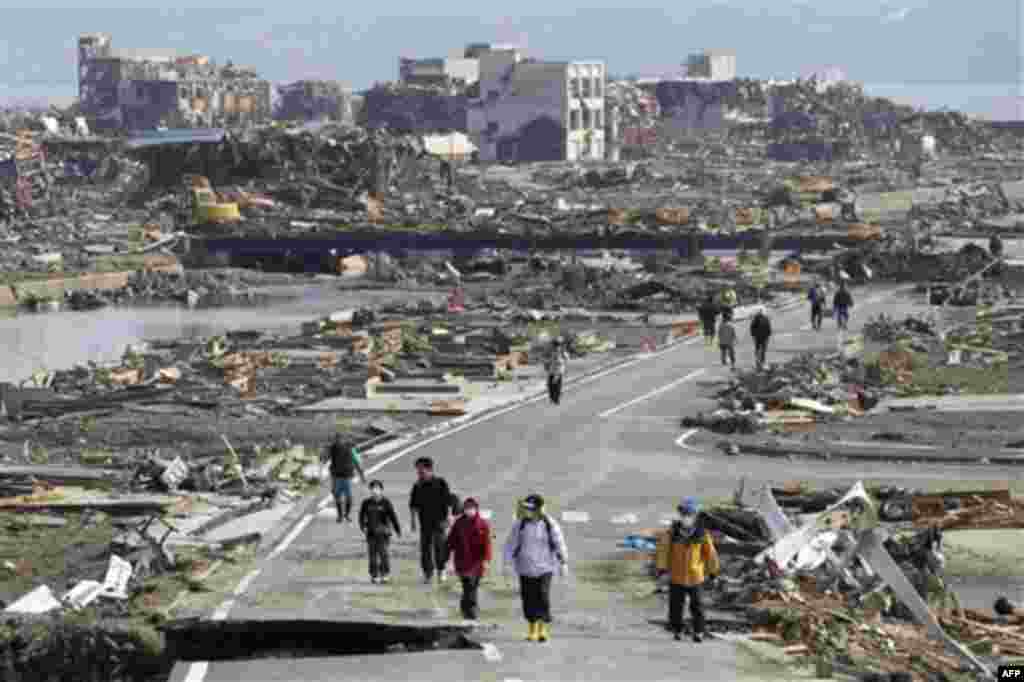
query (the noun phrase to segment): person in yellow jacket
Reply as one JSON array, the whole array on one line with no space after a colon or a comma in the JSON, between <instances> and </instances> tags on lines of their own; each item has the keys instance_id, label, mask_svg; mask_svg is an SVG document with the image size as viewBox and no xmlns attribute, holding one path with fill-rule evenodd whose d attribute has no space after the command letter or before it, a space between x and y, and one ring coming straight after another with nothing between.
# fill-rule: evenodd
<instances>
[{"instance_id":1,"label":"person in yellow jacket","mask_svg":"<svg viewBox=\"0 0 1024 682\"><path fill-rule=\"evenodd\" d=\"M702 641L705 628L702 594L706 579L716 579L720 570L718 554L710 535L698 522L699 503L695 498L687 497L678 507L679 517L659 539L656 552L656 566L659 579L668 582L670 586L669 611L669 626L674 635L676 641L680 641L683 627L683 613L685 601L689 600L690 613L693 619L693 641L698 643Z\"/></svg>"}]
</instances>

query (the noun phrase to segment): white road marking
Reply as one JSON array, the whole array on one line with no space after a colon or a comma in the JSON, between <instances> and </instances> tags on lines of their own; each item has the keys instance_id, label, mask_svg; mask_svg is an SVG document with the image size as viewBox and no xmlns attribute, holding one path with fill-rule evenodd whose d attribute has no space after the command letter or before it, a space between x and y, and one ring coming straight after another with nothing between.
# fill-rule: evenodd
<instances>
[{"instance_id":1,"label":"white road marking","mask_svg":"<svg viewBox=\"0 0 1024 682\"><path fill-rule=\"evenodd\" d=\"M589 513L582 511L563 511L561 516L563 522L572 523L586 523L590 521Z\"/></svg>"},{"instance_id":2,"label":"white road marking","mask_svg":"<svg viewBox=\"0 0 1024 682\"><path fill-rule=\"evenodd\" d=\"M236 603L234 599L228 599L219 606L213 614L212 619L216 621L220 621L225 620L233 607Z\"/></svg>"},{"instance_id":3,"label":"white road marking","mask_svg":"<svg viewBox=\"0 0 1024 682\"><path fill-rule=\"evenodd\" d=\"M612 518L612 523L617 524L635 524L639 523L639 517L635 514L629 513L616 516Z\"/></svg>"},{"instance_id":4,"label":"white road marking","mask_svg":"<svg viewBox=\"0 0 1024 682\"><path fill-rule=\"evenodd\" d=\"M288 547L315 517L311 514L307 514L303 518L271 553L267 557L268 560L275 558L285 551Z\"/></svg>"},{"instance_id":5,"label":"white road marking","mask_svg":"<svg viewBox=\"0 0 1024 682\"><path fill-rule=\"evenodd\" d=\"M235 597L243 595L256 577L260 574L262 569L255 569L245 576L236 588L234 592Z\"/></svg>"},{"instance_id":6,"label":"white road marking","mask_svg":"<svg viewBox=\"0 0 1024 682\"><path fill-rule=\"evenodd\" d=\"M483 655L488 662L500 662L502 659L502 654L494 644L490 643L485 643L483 646Z\"/></svg>"},{"instance_id":7,"label":"white road marking","mask_svg":"<svg viewBox=\"0 0 1024 682\"><path fill-rule=\"evenodd\" d=\"M664 517L660 519L660 524L663 526L670 526L674 523L675 519L674 517Z\"/></svg>"},{"instance_id":8,"label":"white road marking","mask_svg":"<svg viewBox=\"0 0 1024 682\"><path fill-rule=\"evenodd\" d=\"M209 662L194 662L189 664L189 668L184 678L183 682L203 682L208 671L209 666Z\"/></svg>"},{"instance_id":9,"label":"white road marking","mask_svg":"<svg viewBox=\"0 0 1024 682\"><path fill-rule=\"evenodd\" d=\"M649 392L627 402L598 414L599 418L604 418L623 410L642 401L670 390L676 386L704 373L707 369L700 369L673 381L659 388Z\"/></svg>"},{"instance_id":10,"label":"white road marking","mask_svg":"<svg viewBox=\"0 0 1024 682\"><path fill-rule=\"evenodd\" d=\"M688 445L687 446L687 441L693 436L699 432L699 429L691 429L679 436L679 437L675 442L675 444L684 449L695 452L699 450Z\"/></svg>"}]
</instances>

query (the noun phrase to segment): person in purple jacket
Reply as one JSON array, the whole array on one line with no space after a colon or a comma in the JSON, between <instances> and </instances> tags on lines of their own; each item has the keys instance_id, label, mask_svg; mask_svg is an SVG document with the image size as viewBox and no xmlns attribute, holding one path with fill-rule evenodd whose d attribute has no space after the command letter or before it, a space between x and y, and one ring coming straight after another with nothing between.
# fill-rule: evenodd
<instances>
[{"instance_id":1,"label":"person in purple jacket","mask_svg":"<svg viewBox=\"0 0 1024 682\"><path fill-rule=\"evenodd\" d=\"M556 571L563 575L566 573L567 549L563 533L556 521L544 513L544 500L540 495L531 494L522 502L523 518L513 526L504 546L504 563L511 566L520 579L520 589L524 615L529 625L528 642L546 642L550 637L551 613L550 592L552 577Z\"/></svg>"}]
</instances>

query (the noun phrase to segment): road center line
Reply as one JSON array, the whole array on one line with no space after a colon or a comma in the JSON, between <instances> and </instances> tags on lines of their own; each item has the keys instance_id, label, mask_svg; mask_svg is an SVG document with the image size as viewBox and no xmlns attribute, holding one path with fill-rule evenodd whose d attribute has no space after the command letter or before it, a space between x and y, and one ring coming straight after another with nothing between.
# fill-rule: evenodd
<instances>
[{"instance_id":1,"label":"road center line","mask_svg":"<svg viewBox=\"0 0 1024 682\"><path fill-rule=\"evenodd\" d=\"M665 392L691 379L704 373L707 369L699 369L683 377L620 405L605 411L599 414L599 418L605 418L642 401Z\"/></svg>"}]
</instances>

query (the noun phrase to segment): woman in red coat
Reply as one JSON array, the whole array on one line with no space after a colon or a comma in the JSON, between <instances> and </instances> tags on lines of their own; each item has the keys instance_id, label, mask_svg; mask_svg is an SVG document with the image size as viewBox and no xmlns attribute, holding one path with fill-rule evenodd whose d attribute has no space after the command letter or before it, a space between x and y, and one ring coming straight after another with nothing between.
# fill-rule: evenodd
<instances>
[{"instance_id":1,"label":"woman in red coat","mask_svg":"<svg viewBox=\"0 0 1024 682\"><path fill-rule=\"evenodd\" d=\"M492 557L491 528L487 521L480 517L478 502L473 498L466 498L463 507L463 514L454 522L448 537L447 544L449 553L462 586L462 598L460 604L463 617L469 620L478 620L478 593L480 582Z\"/></svg>"}]
</instances>

